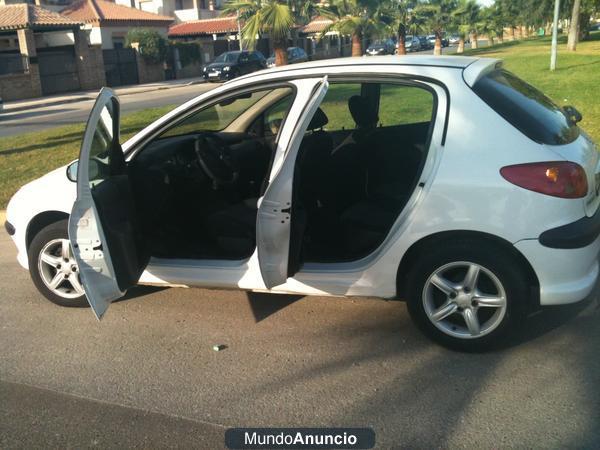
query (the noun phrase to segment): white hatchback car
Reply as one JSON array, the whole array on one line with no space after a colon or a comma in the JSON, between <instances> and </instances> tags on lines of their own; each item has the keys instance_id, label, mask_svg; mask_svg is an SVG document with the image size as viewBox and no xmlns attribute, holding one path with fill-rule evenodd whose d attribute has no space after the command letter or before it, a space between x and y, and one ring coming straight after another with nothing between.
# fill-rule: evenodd
<instances>
[{"instance_id":1,"label":"white hatchback car","mask_svg":"<svg viewBox=\"0 0 600 450\"><path fill-rule=\"evenodd\" d=\"M214 287L309 295L366 296L408 300L409 312L424 331L442 344L471 351L496 345L510 332L510 325L528 308L577 302L590 294L598 275L600 212L598 150L576 123L581 117L574 108L560 108L537 90L503 69L499 60L464 57L389 56L375 59L353 58L312 62L255 73L229 82L178 107L121 145L119 138L119 102L111 91L103 88L90 115L78 160L20 188L8 205L6 227L17 245L19 264L28 269L38 290L53 302L63 305L83 305L86 297L98 318L130 287L138 283Z\"/></svg>"}]
</instances>

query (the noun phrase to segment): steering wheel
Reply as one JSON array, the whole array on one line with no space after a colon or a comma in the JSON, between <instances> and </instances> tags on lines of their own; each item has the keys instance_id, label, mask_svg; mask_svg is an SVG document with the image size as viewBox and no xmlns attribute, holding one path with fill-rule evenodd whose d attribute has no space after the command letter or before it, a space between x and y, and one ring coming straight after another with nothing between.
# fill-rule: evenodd
<instances>
[{"instance_id":1,"label":"steering wheel","mask_svg":"<svg viewBox=\"0 0 600 450\"><path fill-rule=\"evenodd\" d=\"M221 138L214 134L203 134L197 136L194 143L194 147L197 159L201 167L206 174L212 181L215 188L221 185L233 184L238 179L239 173L239 169L231 156L230 149L226 142Z\"/></svg>"}]
</instances>

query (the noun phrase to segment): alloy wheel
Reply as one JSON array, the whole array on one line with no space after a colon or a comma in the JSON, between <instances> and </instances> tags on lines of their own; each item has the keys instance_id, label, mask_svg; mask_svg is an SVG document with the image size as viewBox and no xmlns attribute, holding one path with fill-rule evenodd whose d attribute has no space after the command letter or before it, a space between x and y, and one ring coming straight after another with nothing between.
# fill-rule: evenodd
<instances>
[{"instance_id":1,"label":"alloy wheel","mask_svg":"<svg viewBox=\"0 0 600 450\"><path fill-rule=\"evenodd\" d=\"M52 292L61 297L69 299L76 298L84 295L84 291L79 274L79 270L71 249L70 243L68 239L55 239L48 242L42 249L39 254L38 261L38 268L41 278L44 283Z\"/></svg>"},{"instance_id":2,"label":"alloy wheel","mask_svg":"<svg viewBox=\"0 0 600 450\"><path fill-rule=\"evenodd\" d=\"M459 261L446 264L436 269L426 282L423 290L422 299L424 309L427 316L434 326L449 336L464 339L476 339L488 334L495 330L501 323L507 312L507 302L505 290L501 282L491 271L480 265L472 262Z\"/></svg>"}]
</instances>

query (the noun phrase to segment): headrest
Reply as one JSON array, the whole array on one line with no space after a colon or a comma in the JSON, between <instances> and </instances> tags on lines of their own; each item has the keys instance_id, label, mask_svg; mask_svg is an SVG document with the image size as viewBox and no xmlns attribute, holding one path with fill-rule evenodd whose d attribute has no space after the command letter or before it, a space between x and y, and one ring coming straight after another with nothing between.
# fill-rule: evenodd
<instances>
[{"instance_id":1,"label":"headrest","mask_svg":"<svg viewBox=\"0 0 600 450\"><path fill-rule=\"evenodd\" d=\"M323 127L328 123L328 118L321 108L318 108L315 112L309 124L307 129L310 131L322 128Z\"/></svg>"},{"instance_id":2,"label":"headrest","mask_svg":"<svg viewBox=\"0 0 600 450\"><path fill-rule=\"evenodd\" d=\"M378 120L377 112L366 98L361 96L356 95L351 97L348 102L348 106L351 114L358 128L363 128L376 127Z\"/></svg>"}]
</instances>

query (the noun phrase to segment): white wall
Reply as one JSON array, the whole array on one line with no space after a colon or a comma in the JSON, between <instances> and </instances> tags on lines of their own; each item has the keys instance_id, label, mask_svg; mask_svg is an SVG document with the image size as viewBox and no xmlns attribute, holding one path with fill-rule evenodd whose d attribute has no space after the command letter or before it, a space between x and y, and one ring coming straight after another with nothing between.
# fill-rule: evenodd
<instances>
[{"instance_id":1,"label":"white wall","mask_svg":"<svg viewBox=\"0 0 600 450\"><path fill-rule=\"evenodd\" d=\"M57 46L74 45L74 36L72 31L55 31L51 32L47 32L39 33L40 32L34 34L36 46L36 48L56 47Z\"/></svg>"},{"instance_id":2,"label":"white wall","mask_svg":"<svg viewBox=\"0 0 600 450\"><path fill-rule=\"evenodd\" d=\"M95 27L92 28L90 34L90 44L95 45L101 45L101 49L113 49L113 37L124 38L131 27L124 26L120 27L116 26L101 27L103 28ZM168 29L167 27L152 27L166 38Z\"/></svg>"}]
</instances>

